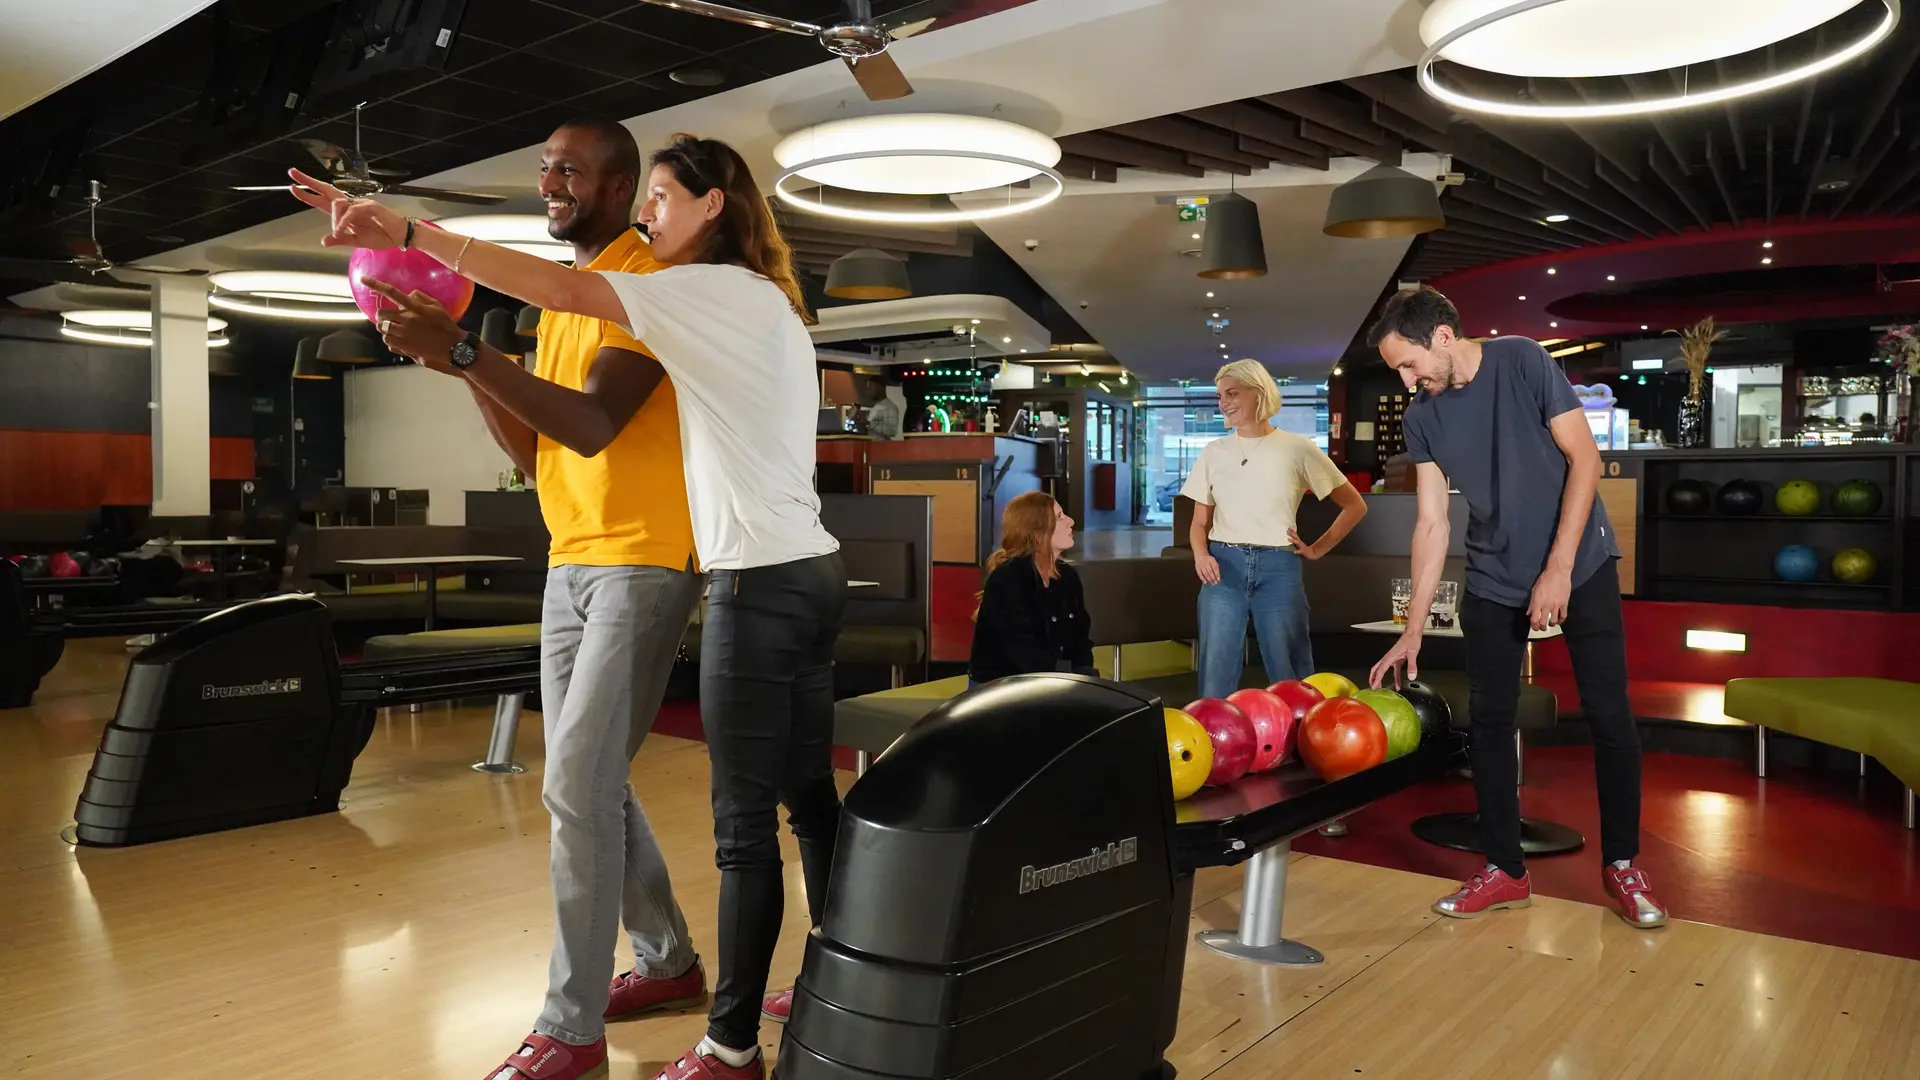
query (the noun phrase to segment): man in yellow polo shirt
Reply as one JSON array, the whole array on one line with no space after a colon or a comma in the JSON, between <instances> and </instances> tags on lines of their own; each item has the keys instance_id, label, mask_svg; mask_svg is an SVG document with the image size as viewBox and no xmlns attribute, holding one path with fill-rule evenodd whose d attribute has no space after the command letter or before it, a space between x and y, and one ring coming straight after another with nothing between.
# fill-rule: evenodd
<instances>
[{"instance_id":1,"label":"man in yellow polo shirt","mask_svg":"<svg viewBox=\"0 0 1920 1080\"><path fill-rule=\"evenodd\" d=\"M542 621L542 691L546 752L543 799L551 814L550 871L558 921L545 1004L533 1031L491 1076L497 1080L571 1080L606 1061L605 1018L696 1005L706 998L705 977L671 888L667 867L628 778L631 760L652 724L699 592L674 388L645 347L612 323L546 311L540 321L536 372L530 373L445 317L415 331L418 341L387 339L390 347L431 367L464 376L498 444L535 482L552 545ZM574 244L576 267L645 273L660 268L631 220L643 162L630 132L618 123L584 118L557 128L543 150L540 184L552 237ZM621 922L633 941L635 968L614 978L614 951Z\"/></svg>"}]
</instances>

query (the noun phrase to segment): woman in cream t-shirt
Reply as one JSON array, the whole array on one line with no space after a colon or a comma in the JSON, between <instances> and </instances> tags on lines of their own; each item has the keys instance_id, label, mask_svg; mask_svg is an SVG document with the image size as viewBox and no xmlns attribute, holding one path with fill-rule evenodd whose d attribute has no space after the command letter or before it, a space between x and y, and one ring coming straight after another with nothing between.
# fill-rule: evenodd
<instances>
[{"instance_id":1,"label":"woman in cream t-shirt","mask_svg":"<svg viewBox=\"0 0 1920 1080\"><path fill-rule=\"evenodd\" d=\"M1219 407L1232 431L1203 448L1180 492L1196 504L1190 535L1197 573L1203 583L1198 603L1199 642L1196 656L1200 696L1222 698L1240 688L1246 629L1251 617L1269 683L1304 677L1314 672L1301 560L1314 560L1331 551L1366 513L1366 502L1323 451L1307 438L1275 429L1269 419L1280 411L1280 393L1270 374L1255 360L1243 359L1222 367L1216 375ZM1308 490L1321 499L1332 498L1341 508L1337 519L1315 543L1305 543L1296 532L1295 511Z\"/></svg>"}]
</instances>

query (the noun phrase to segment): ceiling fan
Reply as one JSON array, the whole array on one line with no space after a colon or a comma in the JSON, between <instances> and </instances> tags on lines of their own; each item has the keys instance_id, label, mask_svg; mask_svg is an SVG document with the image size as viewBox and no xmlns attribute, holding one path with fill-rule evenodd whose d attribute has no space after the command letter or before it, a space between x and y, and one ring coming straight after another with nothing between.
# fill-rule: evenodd
<instances>
[{"instance_id":1,"label":"ceiling fan","mask_svg":"<svg viewBox=\"0 0 1920 1080\"><path fill-rule=\"evenodd\" d=\"M844 0L844 19L824 26L700 0L642 0L647 3L765 29L816 38L829 52L841 57L869 100L892 100L910 95L914 91L896 62L885 51L892 42L919 29L955 6L955 0L924 0L878 21L873 17L870 0Z\"/></svg>"},{"instance_id":2,"label":"ceiling fan","mask_svg":"<svg viewBox=\"0 0 1920 1080\"><path fill-rule=\"evenodd\" d=\"M155 274L173 274L203 277L208 271L118 264L105 256L97 240L95 210L102 201L102 184L90 180L87 197L89 231L87 239L71 241L72 258L63 260L0 257L0 278L86 284L98 282L100 275L116 270Z\"/></svg>"},{"instance_id":3,"label":"ceiling fan","mask_svg":"<svg viewBox=\"0 0 1920 1080\"><path fill-rule=\"evenodd\" d=\"M402 183L388 183L375 176L399 177L407 175L407 170L371 165L361 151L360 116L366 102L361 102L354 107L355 146L351 153L334 144L318 139L296 139L328 172L324 179L348 195L356 197L383 194L410 196L448 202L491 205L505 201L507 196L429 187ZM253 192L286 191L288 183L267 185L235 186L231 190Z\"/></svg>"}]
</instances>

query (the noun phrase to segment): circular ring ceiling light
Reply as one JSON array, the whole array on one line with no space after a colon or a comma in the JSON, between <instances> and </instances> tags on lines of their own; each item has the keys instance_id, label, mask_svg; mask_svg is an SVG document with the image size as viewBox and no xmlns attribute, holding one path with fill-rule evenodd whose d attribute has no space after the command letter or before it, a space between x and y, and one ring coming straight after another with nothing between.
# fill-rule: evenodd
<instances>
[{"instance_id":1,"label":"circular ring ceiling light","mask_svg":"<svg viewBox=\"0 0 1920 1080\"><path fill-rule=\"evenodd\" d=\"M905 113L856 117L826 122L786 135L773 150L781 171L773 183L777 197L800 210L844 219L873 222L943 224L1007 216L1035 209L1060 197L1065 181L1055 169L1062 153L1054 140L1022 125L992 118L948 113ZM973 209L891 211L858 204L829 204L823 192L811 199L793 190L795 177L820 187L898 196L958 195L1009 186L1009 200ZM1010 186L1039 177L1051 182L1042 194L1013 200Z\"/></svg>"},{"instance_id":2,"label":"circular ring ceiling light","mask_svg":"<svg viewBox=\"0 0 1920 1080\"><path fill-rule=\"evenodd\" d=\"M1435 0L1421 21L1422 37L1429 43L1415 70L1422 89L1437 100L1462 110L1529 119L1603 119L1652 114L1716 104L1762 93L1816 77L1866 53L1891 34L1900 18L1900 0L1864 0L1884 7L1885 15L1868 32L1836 50L1785 71L1700 91L1640 100L1570 104L1531 103L1480 98L1442 84L1432 70L1438 59L1515 77L1569 78L1610 76L1665 70L1754 51L1825 24L1861 4L1863 0L1798 0L1794 3L1755 4L1746 0L1503 0Z\"/></svg>"},{"instance_id":3,"label":"circular ring ceiling light","mask_svg":"<svg viewBox=\"0 0 1920 1080\"><path fill-rule=\"evenodd\" d=\"M303 271L241 271L219 271L208 277L215 290L207 298L211 306L230 311L301 321L351 321L364 318L353 301L350 285L345 275Z\"/></svg>"},{"instance_id":4,"label":"circular ring ceiling light","mask_svg":"<svg viewBox=\"0 0 1920 1080\"><path fill-rule=\"evenodd\" d=\"M573 245L553 239L548 230L548 220L544 215L526 214L475 214L436 219L434 223L455 234L471 237L559 263L572 263L575 255Z\"/></svg>"},{"instance_id":5,"label":"circular ring ceiling light","mask_svg":"<svg viewBox=\"0 0 1920 1080\"><path fill-rule=\"evenodd\" d=\"M61 334L69 338L92 343L131 347L151 347L152 314L150 310L116 309L76 309L59 312L62 320ZM208 348L220 348L230 343L223 333L228 324L224 319L209 317L205 321L208 338L206 344Z\"/></svg>"}]
</instances>

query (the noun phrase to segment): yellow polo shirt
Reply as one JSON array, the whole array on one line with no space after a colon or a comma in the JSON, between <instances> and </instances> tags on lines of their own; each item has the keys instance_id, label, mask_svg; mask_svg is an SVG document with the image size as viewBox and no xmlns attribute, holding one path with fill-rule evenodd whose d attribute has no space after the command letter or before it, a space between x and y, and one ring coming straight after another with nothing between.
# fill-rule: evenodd
<instances>
[{"instance_id":1,"label":"yellow polo shirt","mask_svg":"<svg viewBox=\"0 0 1920 1080\"><path fill-rule=\"evenodd\" d=\"M599 566L657 565L674 569L686 568L694 550L685 479L675 389L670 379L663 379L627 425L601 453L589 459L541 435L537 440L536 481L541 510L551 537L550 567L569 564ZM562 386L582 391L594 357L605 346L652 356L646 347L612 323L577 315L545 311L539 323L536 374ZM661 269L636 231L629 228L585 269L645 273Z\"/></svg>"}]
</instances>

